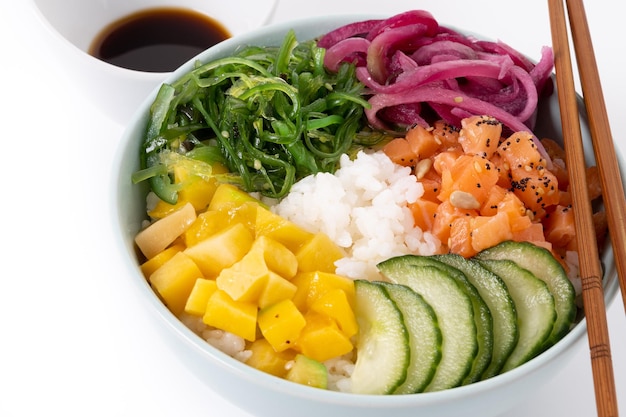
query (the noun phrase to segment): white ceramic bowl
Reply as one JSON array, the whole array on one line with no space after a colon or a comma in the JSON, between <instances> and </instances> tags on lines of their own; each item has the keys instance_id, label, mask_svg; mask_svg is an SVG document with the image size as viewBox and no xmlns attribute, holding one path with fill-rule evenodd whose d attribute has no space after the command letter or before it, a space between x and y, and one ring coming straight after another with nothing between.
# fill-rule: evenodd
<instances>
[{"instance_id":1,"label":"white ceramic bowl","mask_svg":"<svg viewBox=\"0 0 626 417\"><path fill-rule=\"evenodd\" d=\"M156 95L155 90L142 104L130 122L123 136L115 161L112 200L113 225L127 270L128 278L136 284L138 298L142 300L163 334L163 339L172 347L172 357L183 361L196 376L221 395L257 417L296 415L300 417L337 417L351 415L362 417L404 417L420 415L431 417L449 417L463 415L496 416L510 409L533 393L545 388L551 378L567 365L579 346L587 343L585 319L553 347L527 363L502 375L473 384L439 392L399 396L367 396L326 391L292 383L263 373L235 360L212 347L186 327L161 303L140 272L133 239L145 217L145 196L148 189L130 183L131 173L138 169L138 156L150 106ZM313 38L341 25L365 18L357 15L311 19L265 27L229 40L198 56L203 61L209 61L225 55L241 44L280 44L284 34L292 27L300 40ZM561 133L557 99L554 95L541 104L538 126L539 132L556 139ZM611 250L607 248L603 252L607 304L615 298L618 286ZM167 78L172 81L191 69L192 63L188 63ZM581 116L586 145L590 146L585 118ZM246 398L245 402L240 401L244 392Z\"/></svg>"},{"instance_id":2,"label":"white ceramic bowl","mask_svg":"<svg viewBox=\"0 0 626 417\"><path fill-rule=\"evenodd\" d=\"M51 54L51 61L60 65L63 72L69 75L79 91L99 109L113 120L123 125L128 121L143 99L170 74L168 73L135 71L110 64L93 57L87 53L91 43L106 26L128 15L148 8L171 7L179 7L193 10L211 17L220 23L234 36L253 30L267 23L274 11L277 0L231 0L227 2L207 0L121 0L99 1L69 0L29 0L32 11L40 24L40 43L45 46L42 50Z\"/></svg>"}]
</instances>

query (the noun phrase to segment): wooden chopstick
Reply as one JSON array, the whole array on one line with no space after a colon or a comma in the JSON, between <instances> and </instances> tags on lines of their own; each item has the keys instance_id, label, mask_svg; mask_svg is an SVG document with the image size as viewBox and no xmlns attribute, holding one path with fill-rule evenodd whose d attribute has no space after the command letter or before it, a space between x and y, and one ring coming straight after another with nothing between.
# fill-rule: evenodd
<instances>
[{"instance_id":1,"label":"wooden chopstick","mask_svg":"<svg viewBox=\"0 0 626 417\"><path fill-rule=\"evenodd\" d=\"M571 187L571 193L578 248L580 274L582 279L582 295L587 326L597 411L599 417L618 417L617 400L612 363L602 280L602 269L600 263L594 226L592 216L592 209L588 194L584 153L569 45L569 38L564 9L563 0L548 0L553 46L555 57L555 67L557 87L563 133L563 138Z\"/></svg>"},{"instance_id":2,"label":"wooden chopstick","mask_svg":"<svg viewBox=\"0 0 626 417\"><path fill-rule=\"evenodd\" d=\"M587 111L594 150L601 179L601 183L609 227L610 236L614 253L616 268L620 284L622 299L626 310L626 199L609 123L596 61L584 7L582 0L566 0L569 14L570 24L584 98Z\"/></svg>"}]
</instances>

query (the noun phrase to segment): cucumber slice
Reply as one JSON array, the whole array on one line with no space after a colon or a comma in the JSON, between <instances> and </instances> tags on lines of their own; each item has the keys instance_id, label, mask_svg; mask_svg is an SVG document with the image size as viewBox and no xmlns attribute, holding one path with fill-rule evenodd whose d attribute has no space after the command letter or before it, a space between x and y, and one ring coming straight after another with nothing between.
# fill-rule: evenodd
<instances>
[{"instance_id":1,"label":"cucumber slice","mask_svg":"<svg viewBox=\"0 0 626 417\"><path fill-rule=\"evenodd\" d=\"M382 285L403 314L405 324L409 333L410 359L405 382L395 389L394 394L406 394L422 392L432 379L441 359L441 348L442 338L436 315L431 306L418 294L410 288L403 285L384 282L377 282L378 285Z\"/></svg>"},{"instance_id":2,"label":"cucumber slice","mask_svg":"<svg viewBox=\"0 0 626 417\"><path fill-rule=\"evenodd\" d=\"M442 334L442 357L432 380L424 391L437 391L458 386L462 384L465 377L470 373L478 347L472 302L469 297L456 281L440 268L429 266L417 266L409 264L405 257L395 257L379 263L378 267L382 274L392 282L406 285L421 295L432 308L437 316Z\"/></svg>"},{"instance_id":3,"label":"cucumber slice","mask_svg":"<svg viewBox=\"0 0 626 417\"><path fill-rule=\"evenodd\" d=\"M405 381L410 358L409 336L402 314L388 294L384 287L365 280L355 280L355 312L359 326L359 331L356 343L357 355L353 372L351 378L353 393L366 394L390 394Z\"/></svg>"},{"instance_id":4,"label":"cucumber slice","mask_svg":"<svg viewBox=\"0 0 626 417\"><path fill-rule=\"evenodd\" d=\"M406 255L398 258L398 261L404 262L411 265L422 266L429 266L439 268L456 281L469 297L472 303L473 315L476 326L476 336L478 345L478 349L470 372L463 381L463 385L478 381L491 362L493 350L493 325L491 313L487 305L475 287L468 279L464 273L458 269L440 261L434 257L413 255Z\"/></svg>"},{"instance_id":5,"label":"cucumber slice","mask_svg":"<svg viewBox=\"0 0 626 417\"><path fill-rule=\"evenodd\" d=\"M546 283L536 277L532 273L510 260L478 260L480 264L487 269L496 274L504 281L515 304L518 315L518 321L519 337L517 345L505 363L501 371L506 372L526 362L542 352L544 344L550 336L557 317L554 299Z\"/></svg>"},{"instance_id":6,"label":"cucumber slice","mask_svg":"<svg viewBox=\"0 0 626 417\"><path fill-rule=\"evenodd\" d=\"M484 268L479 264L456 254L445 254L443 255L434 255L435 259L461 270L478 291L490 310L493 324L493 350L491 362L488 367L483 373L481 379L487 379L498 374L517 343L518 339L517 316L515 306L506 286L501 278Z\"/></svg>"},{"instance_id":7,"label":"cucumber slice","mask_svg":"<svg viewBox=\"0 0 626 417\"><path fill-rule=\"evenodd\" d=\"M546 283L555 300L557 319L551 334L544 347L545 350L568 333L575 319L576 314L575 291L572 284L562 266L548 250L528 242L521 242L507 241L480 252L476 257L481 260L488 259L508 259L515 262L521 267L527 270Z\"/></svg>"}]
</instances>

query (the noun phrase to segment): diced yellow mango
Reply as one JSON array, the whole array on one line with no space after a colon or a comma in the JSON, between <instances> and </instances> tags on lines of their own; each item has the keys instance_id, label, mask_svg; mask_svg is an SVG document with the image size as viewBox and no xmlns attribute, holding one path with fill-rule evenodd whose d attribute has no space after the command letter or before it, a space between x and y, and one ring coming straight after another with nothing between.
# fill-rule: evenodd
<instances>
[{"instance_id":1,"label":"diced yellow mango","mask_svg":"<svg viewBox=\"0 0 626 417\"><path fill-rule=\"evenodd\" d=\"M336 321L341 331L349 338L356 334L358 330L358 324L352 307L344 290L336 288L328 291L312 303L310 310L330 317Z\"/></svg>"},{"instance_id":2,"label":"diced yellow mango","mask_svg":"<svg viewBox=\"0 0 626 417\"><path fill-rule=\"evenodd\" d=\"M208 208L210 210L229 209L240 206L247 202L253 202L258 204L262 204L260 201L236 186L231 184L223 183L218 186L214 193Z\"/></svg>"},{"instance_id":3,"label":"diced yellow mango","mask_svg":"<svg viewBox=\"0 0 626 417\"><path fill-rule=\"evenodd\" d=\"M226 206L221 207L216 210L225 213L228 218L228 224L240 223L244 225L254 236L255 234L256 212L259 206L258 202L252 201L254 202L244 202L240 205L230 208Z\"/></svg>"},{"instance_id":4,"label":"diced yellow mango","mask_svg":"<svg viewBox=\"0 0 626 417\"><path fill-rule=\"evenodd\" d=\"M181 235L196 220L196 213L192 204L188 203L178 210L161 219L156 221L138 233L135 238L135 242L143 254L149 259L153 257L165 249Z\"/></svg>"},{"instance_id":5,"label":"diced yellow mango","mask_svg":"<svg viewBox=\"0 0 626 417\"><path fill-rule=\"evenodd\" d=\"M324 233L317 233L308 241L297 250L296 255L299 271L304 272L318 271L334 273L336 269L334 263L345 256L344 251L338 246Z\"/></svg>"},{"instance_id":6,"label":"diced yellow mango","mask_svg":"<svg viewBox=\"0 0 626 417\"><path fill-rule=\"evenodd\" d=\"M291 278L297 272L297 261L294 254L281 244L265 236L261 236L254 241L250 250L242 259L231 266L222 270L217 278L218 287L229 294L235 300L251 302L257 302L267 283L270 272L278 274L284 278Z\"/></svg>"},{"instance_id":7,"label":"diced yellow mango","mask_svg":"<svg viewBox=\"0 0 626 417\"><path fill-rule=\"evenodd\" d=\"M181 175L188 175L183 180L185 184L183 188L180 191L178 196L179 200L191 202L197 211L205 210L208 206L218 186L216 178L212 177L207 179L196 175L189 175L188 172L181 172ZM212 174L218 174L228 172L228 170L222 165L218 163L212 165Z\"/></svg>"},{"instance_id":8,"label":"diced yellow mango","mask_svg":"<svg viewBox=\"0 0 626 417\"><path fill-rule=\"evenodd\" d=\"M216 178L197 175L193 173L193 167L188 164L182 163L174 166L174 183L182 185L178 195L177 203L173 205L160 200L148 214L153 218L162 218L177 210L186 204L191 203L198 212L204 210L209 204L218 185ZM228 169L220 163L213 163L211 167L212 174L227 173Z\"/></svg>"},{"instance_id":9,"label":"diced yellow mango","mask_svg":"<svg viewBox=\"0 0 626 417\"><path fill-rule=\"evenodd\" d=\"M237 223L186 249L184 252L196 262L206 278L215 278L223 269L231 266L240 260L249 250L253 242L253 237L249 230L241 224Z\"/></svg>"},{"instance_id":10,"label":"diced yellow mango","mask_svg":"<svg viewBox=\"0 0 626 417\"><path fill-rule=\"evenodd\" d=\"M190 247L195 245L224 229L230 226L227 213L220 211L206 211L199 214L195 220L184 234L185 244Z\"/></svg>"},{"instance_id":11,"label":"diced yellow mango","mask_svg":"<svg viewBox=\"0 0 626 417\"><path fill-rule=\"evenodd\" d=\"M204 210L208 205L217 185L215 179L206 180L198 176L194 176L185 181L185 185L178 193L178 198L176 204L170 204L164 201L159 200L153 209L148 212L150 217L159 219L165 217L189 203L198 211Z\"/></svg>"},{"instance_id":12,"label":"diced yellow mango","mask_svg":"<svg viewBox=\"0 0 626 417\"><path fill-rule=\"evenodd\" d=\"M253 249L258 247L258 250L262 251L266 265L269 269L287 279L293 278L297 272L298 268L298 261L294 253L282 244L277 241L266 236L259 236L253 245Z\"/></svg>"},{"instance_id":13,"label":"diced yellow mango","mask_svg":"<svg viewBox=\"0 0 626 417\"><path fill-rule=\"evenodd\" d=\"M306 323L304 317L291 300L287 299L260 310L258 317L258 325L261 332L275 350L280 352L293 347L295 341L299 336Z\"/></svg>"},{"instance_id":14,"label":"diced yellow mango","mask_svg":"<svg viewBox=\"0 0 626 417\"><path fill-rule=\"evenodd\" d=\"M195 283L192 289L185 305L184 311L189 314L199 316L203 316L205 313L209 298L217 290L217 286L214 280L202 278L198 278Z\"/></svg>"},{"instance_id":15,"label":"diced yellow mango","mask_svg":"<svg viewBox=\"0 0 626 417\"><path fill-rule=\"evenodd\" d=\"M208 210L199 214L196 220L184 234L185 242L187 246L192 246L233 225L239 222L248 229L253 236L255 235L255 215L258 204L247 202L240 206L229 208L221 208L217 210Z\"/></svg>"},{"instance_id":16,"label":"diced yellow mango","mask_svg":"<svg viewBox=\"0 0 626 417\"><path fill-rule=\"evenodd\" d=\"M241 302L233 300L228 294L218 289L209 298L203 318L203 322L208 325L237 335L249 341L256 340L257 307L254 303Z\"/></svg>"},{"instance_id":17,"label":"diced yellow mango","mask_svg":"<svg viewBox=\"0 0 626 417\"><path fill-rule=\"evenodd\" d=\"M173 257L176 253L181 251L185 249L184 245L180 243L175 243L150 259L141 264L140 268L145 278L149 278L149 276L167 261Z\"/></svg>"},{"instance_id":18,"label":"diced yellow mango","mask_svg":"<svg viewBox=\"0 0 626 417\"><path fill-rule=\"evenodd\" d=\"M307 311L315 301L330 291L336 289L340 289L344 291L347 299L351 307L354 308L355 289L353 280L336 274L317 271L319 272L310 272L300 273L291 281L296 285L297 289L296 293L293 298L295 303L301 311Z\"/></svg>"},{"instance_id":19,"label":"diced yellow mango","mask_svg":"<svg viewBox=\"0 0 626 417\"><path fill-rule=\"evenodd\" d=\"M268 278L266 284L258 298L258 307L263 308L286 299L290 299L295 295L297 288L293 283L279 275L269 270Z\"/></svg>"},{"instance_id":20,"label":"diced yellow mango","mask_svg":"<svg viewBox=\"0 0 626 417\"><path fill-rule=\"evenodd\" d=\"M305 243L313 237L313 233L308 232L294 223L272 212L268 208L258 207L256 214L256 236L267 236L283 244L294 253Z\"/></svg>"},{"instance_id":21,"label":"diced yellow mango","mask_svg":"<svg viewBox=\"0 0 626 417\"><path fill-rule=\"evenodd\" d=\"M149 277L149 282L154 288L171 311L176 315L180 314L184 309L188 297L197 279L202 277L202 273L194 261L183 252L177 252L171 259L167 261Z\"/></svg>"},{"instance_id":22,"label":"diced yellow mango","mask_svg":"<svg viewBox=\"0 0 626 417\"><path fill-rule=\"evenodd\" d=\"M353 350L353 345L349 339L338 327L335 321L329 317L312 311L305 314L306 323L305 327L301 330L300 335L296 342L297 349L306 356L321 362L349 353Z\"/></svg>"},{"instance_id":23,"label":"diced yellow mango","mask_svg":"<svg viewBox=\"0 0 626 417\"><path fill-rule=\"evenodd\" d=\"M235 300L256 303L268 280L269 270L266 265L262 248L253 246L251 249L242 259L231 266L222 270L216 279L218 288L226 293Z\"/></svg>"},{"instance_id":24,"label":"diced yellow mango","mask_svg":"<svg viewBox=\"0 0 626 417\"><path fill-rule=\"evenodd\" d=\"M287 364L295 358L296 352L292 350L286 350L281 352L277 352L266 339L260 338L251 343L246 349L251 352L251 356L247 359L245 363L255 368L270 374L283 378L287 373Z\"/></svg>"}]
</instances>

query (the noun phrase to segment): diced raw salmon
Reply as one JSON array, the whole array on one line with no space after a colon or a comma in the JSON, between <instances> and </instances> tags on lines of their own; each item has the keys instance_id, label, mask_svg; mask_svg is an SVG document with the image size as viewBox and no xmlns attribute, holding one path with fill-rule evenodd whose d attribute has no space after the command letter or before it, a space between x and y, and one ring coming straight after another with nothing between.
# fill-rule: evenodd
<instances>
[{"instance_id":1,"label":"diced raw salmon","mask_svg":"<svg viewBox=\"0 0 626 417\"><path fill-rule=\"evenodd\" d=\"M492 188L496 185L498 178L498 173L490 162L485 158L475 155L461 155L454 163L450 169L442 173L442 178L441 191L438 198L442 201L448 199L454 191L462 191L471 194L477 201L480 206L486 200Z\"/></svg>"},{"instance_id":2,"label":"diced raw salmon","mask_svg":"<svg viewBox=\"0 0 626 417\"><path fill-rule=\"evenodd\" d=\"M503 212L499 212L493 216L477 216L469 220L471 229L470 237L472 249L477 253L482 250L496 245L506 240L510 240L514 237L510 227L509 220L507 214Z\"/></svg>"},{"instance_id":3,"label":"diced raw salmon","mask_svg":"<svg viewBox=\"0 0 626 417\"><path fill-rule=\"evenodd\" d=\"M463 155L462 149L458 146L441 152L433 157L433 167L440 176L443 172L450 170L455 163L458 158Z\"/></svg>"},{"instance_id":4,"label":"diced raw salmon","mask_svg":"<svg viewBox=\"0 0 626 417\"><path fill-rule=\"evenodd\" d=\"M432 156L443 147L443 142L433 135L432 130L428 130L419 124L407 131L406 139L410 146L411 151L420 159L428 158Z\"/></svg>"},{"instance_id":5,"label":"diced raw salmon","mask_svg":"<svg viewBox=\"0 0 626 417\"><path fill-rule=\"evenodd\" d=\"M499 121L492 117L486 116L473 116L463 120L458 140L463 149L466 154L474 155L478 155L489 158L495 153L500 141L502 130L502 125Z\"/></svg>"},{"instance_id":6,"label":"diced raw salmon","mask_svg":"<svg viewBox=\"0 0 626 417\"><path fill-rule=\"evenodd\" d=\"M406 166L413 166L416 162L417 158L414 152L413 152L409 143L405 138L394 138L383 147L383 152L395 163L399 165Z\"/></svg>"},{"instance_id":7,"label":"diced raw salmon","mask_svg":"<svg viewBox=\"0 0 626 417\"><path fill-rule=\"evenodd\" d=\"M430 169L420 180L424 188L424 192L421 198L424 200L440 203L437 197L441 189L441 177L434 169Z\"/></svg>"},{"instance_id":8,"label":"diced raw salmon","mask_svg":"<svg viewBox=\"0 0 626 417\"><path fill-rule=\"evenodd\" d=\"M469 210L456 208L447 200L439 204L439 205L435 214L435 220L431 231L433 235L439 239L442 244L446 245L450 236L450 231L453 221L458 218L465 217L469 218L474 217L479 213L475 210Z\"/></svg>"},{"instance_id":9,"label":"diced raw salmon","mask_svg":"<svg viewBox=\"0 0 626 417\"><path fill-rule=\"evenodd\" d=\"M544 223L545 225L545 236L547 241L551 242L554 246L562 248L567 247L575 237L575 231L574 214L571 207L558 205L554 210L550 212Z\"/></svg>"},{"instance_id":10,"label":"diced raw salmon","mask_svg":"<svg viewBox=\"0 0 626 417\"><path fill-rule=\"evenodd\" d=\"M419 227L421 230L426 231L432 230L435 220L437 210L439 206L439 203L421 198L412 203L408 205L413 215L415 226Z\"/></svg>"},{"instance_id":11,"label":"diced raw salmon","mask_svg":"<svg viewBox=\"0 0 626 417\"><path fill-rule=\"evenodd\" d=\"M535 169L517 168L511 170L512 186L513 191L522 201L527 208L532 211L535 218L542 218L546 213L545 208L559 203L559 197L558 182L555 176L549 171L544 169L540 171Z\"/></svg>"},{"instance_id":12,"label":"diced raw salmon","mask_svg":"<svg viewBox=\"0 0 626 417\"><path fill-rule=\"evenodd\" d=\"M432 133L438 140L442 142L442 149L446 149L450 147L456 146L458 143L459 131L458 129L442 120L440 120L433 123L433 128Z\"/></svg>"}]
</instances>

